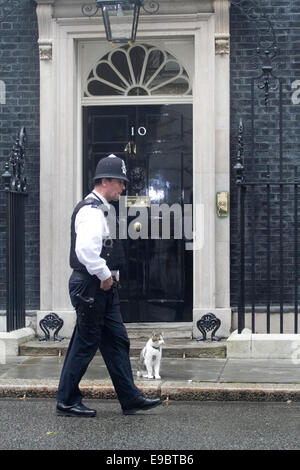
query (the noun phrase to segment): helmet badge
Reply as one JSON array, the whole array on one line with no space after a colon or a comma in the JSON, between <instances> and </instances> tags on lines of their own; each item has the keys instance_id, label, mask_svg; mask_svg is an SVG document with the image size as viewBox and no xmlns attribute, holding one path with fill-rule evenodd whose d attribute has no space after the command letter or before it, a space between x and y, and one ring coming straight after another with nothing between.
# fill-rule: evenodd
<instances>
[{"instance_id":1,"label":"helmet badge","mask_svg":"<svg viewBox=\"0 0 300 470\"><path fill-rule=\"evenodd\" d=\"M122 160L122 171L125 176L127 172L126 167L124 160Z\"/></svg>"}]
</instances>

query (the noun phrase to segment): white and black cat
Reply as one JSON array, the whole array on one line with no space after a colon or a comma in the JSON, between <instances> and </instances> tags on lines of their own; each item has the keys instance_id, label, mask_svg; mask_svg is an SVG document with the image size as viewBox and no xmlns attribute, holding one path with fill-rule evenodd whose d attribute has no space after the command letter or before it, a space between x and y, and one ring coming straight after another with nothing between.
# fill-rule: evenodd
<instances>
[{"instance_id":1,"label":"white and black cat","mask_svg":"<svg viewBox=\"0 0 300 470\"><path fill-rule=\"evenodd\" d=\"M161 378L159 374L160 370L160 366L162 354L162 345L164 344L163 333L153 331L151 337L147 342L145 346L141 351L138 365L137 376L151 379L152 378L159 379Z\"/></svg>"}]
</instances>

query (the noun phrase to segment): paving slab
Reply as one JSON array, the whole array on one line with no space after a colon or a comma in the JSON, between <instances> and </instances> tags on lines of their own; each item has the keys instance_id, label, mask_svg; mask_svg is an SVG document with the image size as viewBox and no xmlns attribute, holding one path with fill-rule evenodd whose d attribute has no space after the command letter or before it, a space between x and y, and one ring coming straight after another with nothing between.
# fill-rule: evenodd
<instances>
[{"instance_id":1,"label":"paving slab","mask_svg":"<svg viewBox=\"0 0 300 470\"><path fill-rule=\"evenodd\" d=\"M262 359L237 359L205 358L175 358L163 357L161 364L161 374L162 380L172 381L217 382L226 383L230 382L287 383L300 383L300 365L295 361L287 359L268 360ZM0 364L0 379L18 379L59 379L64 360L64 356L59 357L55 356L19 356L15 358L8 358L5 364ZM105 363L100 355L96 355L90 364L84 376L88 380L106 380L110 379ZM136 376L138 357L130 357L134 376L136 381L142 380Z\"/></svg>"},{"instance_id":2,"label":"paving slab","mask_svg":"<svg viewBox=\"0 0 300 470\"><path fill-rule=\"evenodd\" d=\"M161 367L161 380L145 379L136 377L137 364L138 358L133 356L131 360L135 383L147 396L160 396L167 400L257 400L261 401L282 400L291 400L300 401L300 367L297 362L285 359L281 360L246 359L198 358L175 358L163 357ZM55 398L61 370L64 360L64 356L59 357L55 356L19 356L12 358L7 358L6 364L0 364L0 397L7 397L14 396L43 397ZM91 362L81 382L80 387L85 397L106 399L117 398L114 389L102 357L98 354Z\"/></svg>"},{"instance_id":3,"label":"paving slab","mask_svg":"<svg viewBox=\"0 0 300 470\"><path fill-rule=\"evenodd\" d=\"M271 360L267 359L228 359L226 365L223 370L220 379L221 382L248 382L271 383L296 383L300 384L300 365L295 361L288 359L275 359Z\"/></svg>"},{"instance_id":4,"label":"paving slab","mask_svg":"<svg viewBox=\"0 0 300 470\"><path fill-rule=\"evenodd\" d=\"M226 359L204 359L198 360L193 358L189 358L180 360L172 358L163 358L161 365L161 376L163 380L210 381L218 381L222 371L226 363ZM16 363L11 362L4 367L0 366L0 379L16 379L59 379L62 366L64 361L64 357L41 356L35 357L23 357L23 360L14 361ZM106 366L101 356L95 356L91 362L83 378L89 380L106 380L110 379ZM146 380L141 379L136 376L138 358L131 358L132 368L135 379L135 381Z\"/></svg>"}]
</instances>

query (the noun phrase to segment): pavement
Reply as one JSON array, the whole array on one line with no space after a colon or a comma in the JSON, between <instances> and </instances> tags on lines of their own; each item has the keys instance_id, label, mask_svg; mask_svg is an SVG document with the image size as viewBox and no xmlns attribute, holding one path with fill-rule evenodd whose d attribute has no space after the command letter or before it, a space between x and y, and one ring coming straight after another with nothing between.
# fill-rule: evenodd
<instances>
[{"instance_id":1,"label":"pavement","mask_svg":"<svg viewBox=\"0 0 300 470\"><path fill-rule=\"evenodd\" d=\"M250 401L300 401L300 361L285 359L237 359L227 358L222 342L214 345L210 341L204 344L189 341L189 348L179 349L177 343L177 355L170 345L163 350L160 375L161 379L145 379L136 377L138 345L133 345L131 352L131 360L135 383L143 392L146 396L153 397L160 396L164 401L175 400L223 400L235 401L239 400ZM52 343L52 352L49 353L50 341L39 354L33 343L30 354L26 355L24 349L21 356L7 358L0 363L0 397L24 397L55 398L57 388L67 344ZM87 398L112 399L116 398L113 386L100 353L93 358L80 384L83 395ZM214 352L206 353L209 349L215 349L220 357L214 357Z\"/></svg>"}]
</instances>

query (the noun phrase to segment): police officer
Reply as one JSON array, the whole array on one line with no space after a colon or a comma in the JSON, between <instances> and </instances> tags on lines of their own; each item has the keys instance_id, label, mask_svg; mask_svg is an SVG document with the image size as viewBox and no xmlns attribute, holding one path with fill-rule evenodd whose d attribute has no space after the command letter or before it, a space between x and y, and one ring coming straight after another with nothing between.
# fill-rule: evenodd
<instances>
[{"instance_id":1,"label":"police officer","mask_svg":"<svg viewBox=\"0 0 300 470\"><path fill-rule=\"evenodd\" d=\"M82 395L79 389L79 383L99 347L111 378L124 415L133 414L137 411L150 409L162 403L160 399L146 399L134 383L129 354L130 343L121 317L118 290L118 274L115 270L121 257L117 245L119 240L113 240L112 244L103 243L109 237L109 228L106 217L110 208L109 201L118 201L127 181L125 162L114 155L101 159L96 168L94 180L94 190L75 207L71 221L71 239L70 262L73 272L69 281L69 291L72 304L76 310L77 320L65 359L58 388L56 413L60 416L91 417L96 416L96 411L88 408L82 402Z\"/></svg>"}]
</instances>

